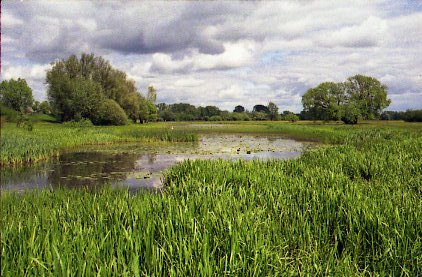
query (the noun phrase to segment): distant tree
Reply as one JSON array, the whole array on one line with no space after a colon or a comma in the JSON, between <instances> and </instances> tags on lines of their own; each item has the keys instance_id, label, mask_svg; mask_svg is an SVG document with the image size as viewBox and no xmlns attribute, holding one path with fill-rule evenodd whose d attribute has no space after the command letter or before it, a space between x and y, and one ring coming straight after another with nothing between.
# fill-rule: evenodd
<instances>
[{"instance_id":1,"label":"distant tree","mask_svg":"<svg viewBox=\"0 0 422 277\"><path fill-rule=\"evenodd\" d=\"M268 112L269 116L269 119L272 120L277 120L279 119L278 108L276 104L272 102L269 102L268 106L267 106L269 113Z\"/></svg>"},{"instance_id":2,"label":"distant tree","mask_svg":"<svg viewBox=\"0 0 422 277\"><path fill-rule=\"evenodd\" d=\"M153 86L149 86L148 89L147 96L147 100L151 101L149 102L155 103L156 101L157 96L157 92L155 88Z\"/></svg>"},{"instance_id":3,"label":"distant tree","mask_svg":"<svg viewBox=\"0 0 422 277\"><path fill-rule=\"evenodd\" d=\"M267 106L259 104L257 106L256 104L253 108L253 112L262 112L268 114L269 114L269 110Z\"/></svg>"},{"instance_id":4,"label":"distant tree","mask_svg":"<svg viewBox=\"0 0 422 277\"><path fill-rule=\"evenodd\" d=\"M214 116L219 116L221 115L221 111L218 107L214 106L207 106L204 108L205 114L205 116L211 117Z\"/></svg>"},{"instance_id":5,"label":"distant tree","mask_svg":"<svg viewBox=\"0 0 422 277\"><path fill-rule=\"evenodd\" d=\"M169 110L164 110L160 111L158 115L159 115L159 119L161 119L163 121L175 121L176 119L176 115L172 112Z\"/></svg>"},{"instance_id":6,"label":"distant tree","mask_svg":"<svg viewBox=\"0 0 422 277\"><path fill-rule=\"evenodd\" d=\"M360 118L365 119L373 119L379 117L383 109L387 107L392 102L387 97L387 87L380 83L376 78L360 75L356 75L348 78L346 82L342 83L325 82L314 88L309 89L302 97L302 103L304 107L304 111L303 115L309 116L313 119L330 120L341 120L348 124L356 124Z\"/></svg>"},{"instance_id":7,"label":"distant tree","mask_svg":"<svg viewBox=\"0 0 422 277\"><path fill-rule=\"evenodd\" d=\"M32 108L34 112L40 112L39 110L40 102L38 101L33 101Z\"/></svg>"},{"instance_id":8,"label":"distant tree","mask_svg":"<svg viewBox=\"0 0 422 277\"><path fill-rule=\"evenodd\" d=\"M42 101L39 105L39 112L43 113L44 114L51 114L52 112L51 107L49 103L50 102L45 101Z\"/></svg>"},{"instance_id":9,"label":"distant tree","mask_svg":"<svg viewBox=\"0 0 422 277\"><path fill-rule=\"evenodd\" d=\"M3 104L12 109L16 111L25 112L28 108L32 107L33 101L34 101L32 93L32 89L28 86L25 79L18 78L17 80L13 79L7 80L3 80L0 84L0 100Z\"/></svg>"},{"instance_id":10,"label":"distant tree","mask_svg":"<svg viewBox=\"0 0 422 277\"><path fill-rule=\"evenodd\" d=\"M422 122L422 110L409 110L405 111L384 111L381 115L381 120L402 120L410 122Z\"/></svg>"},{"instance_id":11,"label":"distant tree","mask_svg":"<svg viewBox=\"0 0 422 277\"><path fill-rule=\"evenodd\" d=\"M422 110L406 110L408 111L404 112L404 117L403 119L408 122L422 122Z\"/></svg>"},{"instance_id":12,"label":"distant tree","mask_svg":"<svg viewBox=\"0 0 422 277\"><path fill-rule=\"evenodd\" d=\"M245 108L243 106L239 105L235 107L233 111L233 112L240 113L245 112Z\"/></svg>"},{"instance_id":13,"label":"distant tree","mask_svg":"<svg viewBox=\"0 0 422 277\"><path fill-rule=\"evenodd\" d=\"M376 79L372 77L361 75L357 75L348 78L345 84L346 94L349 99L349 102L355 102L357 107L355 108L359 109L362 119L372 119L379 118L381 111L390 105L391 100L387 98L387 87L380 82Z\"/></svg>"},{"instance_id":14,"label":"distant tree","mask_svg":"<svg viewBox=\"0 0 422 277\"><path fill-rule=\"evenodd\" d=\"M148 111L148 116L147 118L148 122L154 122L158 120L158 111L156 106L151 101L147 101Z\"/></svg>"},{"instance_id":15,"label":"distant tree","mask_svg":"<svg viewBox=\"0 0 422 277\"><path fill-rule=\"evenodd\" d=\"M142 101L146 101L144 97L137 93L128 93L121 98L121 106L127 115L127 117L131 119L135 123L139 117L140 109L140 102Z\"/></svg>"},{"instance_id":16,"label":"distant tree","mask_svg":"<svg viewBox=\"0 0 422 277\"><path fill-rule=\"evenodd\" d=\"M304 108L305 112L311 114L314 119L325 120L339 120L341 117L342 110L341 106L343 105L345 100L344 91L341 84L330 82L324 82L314 88L309 89L302 97L302 101Z\"/></svg>"},{"instance_id":17,"label":"distant tree","mask_svg":"<svg viewBox=\"0 0 422 277\"><path fill-rule=\"evenodd\" d=\"M195 120L199 118L198 109L194 106L190 104L184 103L175 103L177 104L173 104L169 105L169 110L175 114L176 118L176 120L181 121L190 121Z\"/></svg>"},{"instance_id":18,"label":"distant tree","mask_svg":"<svg viewBox=\"0 0 422 277\"><path fill-rule=\"evenodd\" d=\"M141 97L141 99L139 102L139 112L138 117L141 124L148 122L149 118L149 107L148 102L145 98Z\"/></svg>"},{"instance_id":19,"label":"distant tree","mask_svg":"<svg viewBox=\"0 0 422 277\"><path fill-rule=\"evenodd\" d=\"M158 112L160 112L164 111L168 109L168 105L165 103L160 103L156 105Z\"/></svg>"}]
</instances>

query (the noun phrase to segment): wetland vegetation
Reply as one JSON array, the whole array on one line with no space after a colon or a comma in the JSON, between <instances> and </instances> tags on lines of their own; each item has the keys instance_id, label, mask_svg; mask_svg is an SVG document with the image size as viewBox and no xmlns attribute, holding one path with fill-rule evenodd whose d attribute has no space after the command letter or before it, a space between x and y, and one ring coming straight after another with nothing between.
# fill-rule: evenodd
<instances>
[{"instance_id":1,"label":"wetland vegetation","mask_svg":"<svg viewBox=\"0 0 422 277\"><path fill-rule=\"evenodd\" d=\"M119 127L90 127L84 131L79 128L51 124L37 125L32 132L10 126L2 127L2 137L26 132L28 141L35 139L56 141L55 150L76 145L63 142L71 133L79 143L129 141L139 137L146 141L169 141L174 131L178 135L174 141L192 141L205 132L218 134L233 133L277 134L282 137L321 142L320 146L306 150L299 158L291 160L187 160L165 171L164 182L165 189L159 194L143 191L131 195L127 189L73 190L55 188L19 193L3 190L1 197L2 258L1 275L115 275L276 275L280 274L359 275L420 275L422 268L422 125L415 123L391 122L386 123L368 122L352 126L342 124L266 122L214 124L157 123L144 126L134 125ZM56 137L48 133L49 128L57 128ZM32 151L25 158L32 160Z\"/></svg>"}]
</instances>

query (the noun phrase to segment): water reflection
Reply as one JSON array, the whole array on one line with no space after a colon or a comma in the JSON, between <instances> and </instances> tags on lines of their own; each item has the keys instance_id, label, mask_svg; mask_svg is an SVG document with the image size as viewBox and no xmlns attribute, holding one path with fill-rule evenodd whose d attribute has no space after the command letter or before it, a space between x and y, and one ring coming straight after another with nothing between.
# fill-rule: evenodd
<instances>
[{"instance_id":1,"label":"water reflection","mask_svg":"<svg viewBox=\"0 0 422 277\"><path fill-rule=\"evenodd\" d=\"M16 169L1 169L1 190L24 190L30 188L52 187L50 188L65 187L75 188L82 187L97 187L108 184L127 187L131 190L136 190L140 188L161 189L162 171L181 161L188 159L214 159L218 158L229 159L287 159L297 157L300 153L304 146L302 143L273 136L223 135L209 135L201 137L199 143L195 144L189 143L179 143L163 146L139 144L129 144L113 145L109 147L99 146L92 146L66 153L62 153L58 158L31 166L23 167Z\"/></svg>"}]
</instances>

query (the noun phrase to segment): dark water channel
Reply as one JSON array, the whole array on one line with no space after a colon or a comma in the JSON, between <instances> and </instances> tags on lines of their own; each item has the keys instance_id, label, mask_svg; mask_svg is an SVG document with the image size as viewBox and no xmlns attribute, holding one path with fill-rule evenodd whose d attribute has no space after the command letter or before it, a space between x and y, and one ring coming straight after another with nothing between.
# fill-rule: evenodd
<instances>
[{"instance_id":1,"label":"dark water channel","mask_svg":"<svg viewBox=\"0 0 422 277\"><path fill-rule=\"evenodd\" d=\"M228 135L215 134L200 136L198 143L178 143L161 145L153 144L118 144L110 146L86 146L65 152L55 159L16 169L1 169L1 190L23 190L32 188L83 187L96 187L108 184L128 187L132 192L142 188L154 190L160 190L162 186L162 172L171 166L186 159L215 159L219 158L228 159L287 159L297 157L307 145L303 143L270 135L240 135L234 134Z\"/></svg>"}]
</instances>

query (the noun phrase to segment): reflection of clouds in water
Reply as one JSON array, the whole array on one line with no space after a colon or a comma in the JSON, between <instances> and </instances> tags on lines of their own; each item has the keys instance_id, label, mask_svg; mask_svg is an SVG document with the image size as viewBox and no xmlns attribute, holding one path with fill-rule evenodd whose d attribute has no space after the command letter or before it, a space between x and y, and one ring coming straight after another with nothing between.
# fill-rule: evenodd
<instances>
[{"instance_id":1,"label":"reflection of clouds in water","mask_svg":"<svg viewBox=\"0 0 422 277\"><path fill-rule=\"evenodd\" d=\"M210 153L216 154L223 153L230 153L251 151L256 152L268 151L281 152L299 151L303 148L303 144L293 140L281 138L275 135L261 136L240 134L236 135L218 134L213 134L200 137L200 143L198 151L205 154Z\"/></svg>"},{"instance_id":2,"label":"reflection of clouds in water","mask_svg":"<svg viewBox=\"0 0 422 277\"><path fill-rule=\"evenodd\" d=\"M243 159L247 160L256 159L285 159L297 157L304 146L302 143L274 136L229 135L213 134L211 135L201 136L198 144L185 143L177 143L157 146L153 144L149 145L130 144L114 145L108 148L103 146L92 147L86 147L82 151L63 153L58 159L11 171L2 171L2 178L1 183L2 189L13 189L22 190L30 188L38 188L47 186L58 187L87 187L112 184L119 186L124 186L132 190L139 188L145 188L160 189L162 185L162 171L180 162L190 159Z\"/></svg>"}]
</instances>

